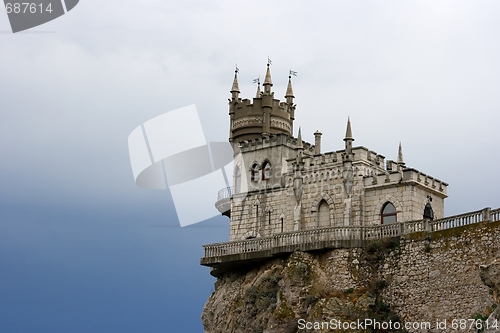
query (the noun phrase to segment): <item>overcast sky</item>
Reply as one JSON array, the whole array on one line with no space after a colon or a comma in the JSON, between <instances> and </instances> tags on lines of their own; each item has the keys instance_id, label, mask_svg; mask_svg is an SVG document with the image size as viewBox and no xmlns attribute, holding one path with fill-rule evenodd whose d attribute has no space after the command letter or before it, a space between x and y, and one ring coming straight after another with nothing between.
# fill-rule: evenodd
<instances>
[{"instance_id":1,"label":"overcast sky","mask_svg":"<svg viewBox=\"0 0 500 333\"><path fill-rule=\"evenodd\" d=\"M227 101L236 63L239 67L241 98L251 98L256 94L252 79L263 76L269 55L276 98L284 98L289 68L299 73L292 81L297 105L295 128L302 127L303 139L312 143L314 130L323 131L323 151L342 149L347 117L351 116L354 144L364 146L394 160L401 140L407 165L449 183L445 214L451 215L500 205L498 189L500 102L500 4L496 1L335 1L329 2L281 1L129 1L82 0L71 12L51 22L22 33L12 34L6 12L0 11L0 332L202 332L200 317L203 305L212 291L214 281L206 267L198 266L203 244L228 240L228 219L220 216L188 228L176 228L178 222L169 192L145 190L134 185L126 141L131 131L142 123L165 112L195 103L208 141L226 141L229 123ZM206 193L215 199L217 193Z\"/></svg>"}]
</instances>

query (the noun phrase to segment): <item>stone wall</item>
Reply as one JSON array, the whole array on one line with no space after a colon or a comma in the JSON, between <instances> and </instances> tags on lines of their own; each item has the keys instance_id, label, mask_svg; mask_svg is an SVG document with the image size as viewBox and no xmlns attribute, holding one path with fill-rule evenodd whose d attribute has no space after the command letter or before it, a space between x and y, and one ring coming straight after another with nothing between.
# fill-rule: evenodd
<instances>
[{"instance_id":1,"label":"stone wall","mask_svg":"<svg viewBox=\"0 0 500 333\"><path fill-rule=\"evenodd\" d=\"M499 222L451 229L430 234L423 233L408 239L402 239L398 250L391 252L385 259L380 271L380 278L387 282L388 286L383 293L383 297L405 321L438 320L448 320L450 324L453 319L469 319L478 314L486 314L491 311L491 307L494 301L488 287L481 282L479 265L489 264L495 258L500 258L500 235Z\"/></svg>"}]
</instances>

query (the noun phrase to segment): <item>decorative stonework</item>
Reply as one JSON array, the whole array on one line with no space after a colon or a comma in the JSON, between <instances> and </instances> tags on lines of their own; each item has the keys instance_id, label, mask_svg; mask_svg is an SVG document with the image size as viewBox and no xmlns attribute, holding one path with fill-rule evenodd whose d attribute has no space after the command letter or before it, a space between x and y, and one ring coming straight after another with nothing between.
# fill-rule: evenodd
<instances>
[{"instance_id":1,"label":"decorative stonework","mask_svg":"<svg viewBox=\"0 0 500 333\"><path fill-rule=\"evenodd\" d=\"M289 122L282 120L274 118L271 118L271 127L283 129L289 132L291 132L291 127Z\"/></svg>"},{"instance_id":2,"label":"decorative stonework","mask_svg":"<svg viewBox=\"0 0 500 333\"><path fill-rule=\"evenodd\" d=\"M233 130L249 126L262 126L263 122L262 118L254 117L244 117L246 118L241 118L233 122L233 126L232 128Z\"/></svg>"},{"instance_id":3,"label":"decorative stonework","mask_svg":"<svg viewBox=\"0 0 500 333\"><path fill-rule=\"evenodd\" d=\"M330 210L333 211L334 206L333 208L334 203L332 198L326 193L320 193L314 200L311 207L311 212L316 212L318 209L319 205L322 200L325 200L329 206Z\"/></svg>"},{"instance_id":4,"label":"decorative stonework","mask_svg":"<svg viewBox=\"0 0 500 333\"><path fill-rule=\"evenodd\" d=\"M242 235L241 238L243 240L253 238L257 238L262 236L256 231L254 230L251 230Z\"/></svg>"}]
</instances>

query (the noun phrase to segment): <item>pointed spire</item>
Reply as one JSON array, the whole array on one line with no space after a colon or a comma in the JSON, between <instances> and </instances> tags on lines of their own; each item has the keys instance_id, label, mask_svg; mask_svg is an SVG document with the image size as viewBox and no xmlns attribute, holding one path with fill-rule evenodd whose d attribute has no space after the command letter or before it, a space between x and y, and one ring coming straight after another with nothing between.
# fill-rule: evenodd
<instances>
[{"instance_id":1,"label":"pointed spire","mask_svg":"<svg viewBox=\"0 0 500 333\"><path fill-rule=\"evenodd\" d=\"M261 96L260 82L258 82L258 85L256 94L255 98L260 98Z\"/></svg>"},{"instance_id":2,"label":"pointed spire","mask_svg":"<svg viewBox=\"0 0 500 333\"><path fill-rule=\"evenodd\" d=\"M348 117L348 119L346 131L346 135L344 139L344 141L345 141L349 140L354 141L354 138L352 136L352 132L351 128L350 117Z\"/></svg>"},{"instance_id":3,"label":"pointed spire","mask_svg":"<svg viewBox=\"0 0 500 333\"><path fill-rule=\"evenodd\" d=\"M397 163L401 165L404 165L405 164L403 159L402 146L401 142L399 143L398 156Z\"/></svg>"},{"instance_id":4,"label":"pointed spire","mask_svg":"<svg viewBox=\"0 0 500 333\"><path fill-rule=\"evenodd\" d=\"M230 92L233 93L240 93L239 88L237 75L238 73L238 69L236 69L235 72L235 74L231 90Z\"/></svg>"},{"instance_id":5,"label":"pointed spire","mask_svg":"<svg viewBox=\"0 0 500 333\"><path fill-rule=\"evenodd\" d=\"M267 67L266 74L264 83L263 84L267 89L267 86L271 86L273 85L272 83L270 69L269 63L268 62Z\"/></svg>"},{"instance_id":6,"label":"pointed spire","mask_svg":"<svg viewBox=\"0 0 500 333\"><path fill-rule=\"evenodd\" d=\"M303 145L301 132L301 128L299 126L298 137L297 149L303 149Z\"/></svg>"},{"instance_id":7,"label":"pointed spire","mask_svg":"<svg viewBox=\"0 0 500 333\"><path fill-rule=\"evenodd\" d=\"M291 80L291 76L289 76L289 79L287 88L285 98L290 97L294 98L292 86Z\"/></svg>"}]
</instances>

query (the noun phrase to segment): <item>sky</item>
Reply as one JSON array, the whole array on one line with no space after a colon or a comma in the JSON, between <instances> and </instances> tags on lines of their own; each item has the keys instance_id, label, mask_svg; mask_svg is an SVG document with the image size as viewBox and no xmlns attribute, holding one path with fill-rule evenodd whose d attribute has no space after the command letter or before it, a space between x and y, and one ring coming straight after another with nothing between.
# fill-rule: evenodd
<instances>
[{"instance_id":1,"label":"sky","mask_svg":"<svg viewBox=\"0 0 500 333\"><path fill-rule=\"evenodd\" d=\"M401 141L406 165L449 183L445 212L447 216L500 205L496 191L500 185L496 167L500 162L498 131L500 120L500 39L499 3L495 1L333 1L329 2L279 1L113 1L82 0L73 10L53 21L13 35L5 10L0 10L0 332L203 332L200 316L215 281L207 268L199 265L203 244L229 240L228 218L220 216L180 229L170 191L145 190L134 183L127 146L128 135L144 122L173 109L195 104L208 141L227 141L229 119L227 101L237 63L242 98L255 96L254 78L264 77L268 56L271 60L275 97L283 99L290 69L299 73L292 81L297 107L294 128L301 127L304 141L314 142L313 131L321 130L323 151L342 150L347 116L351 119L355 146L364 146L394 160ZM215 200L217 193L205 193Z\"/></svg>"}]
</instances>

